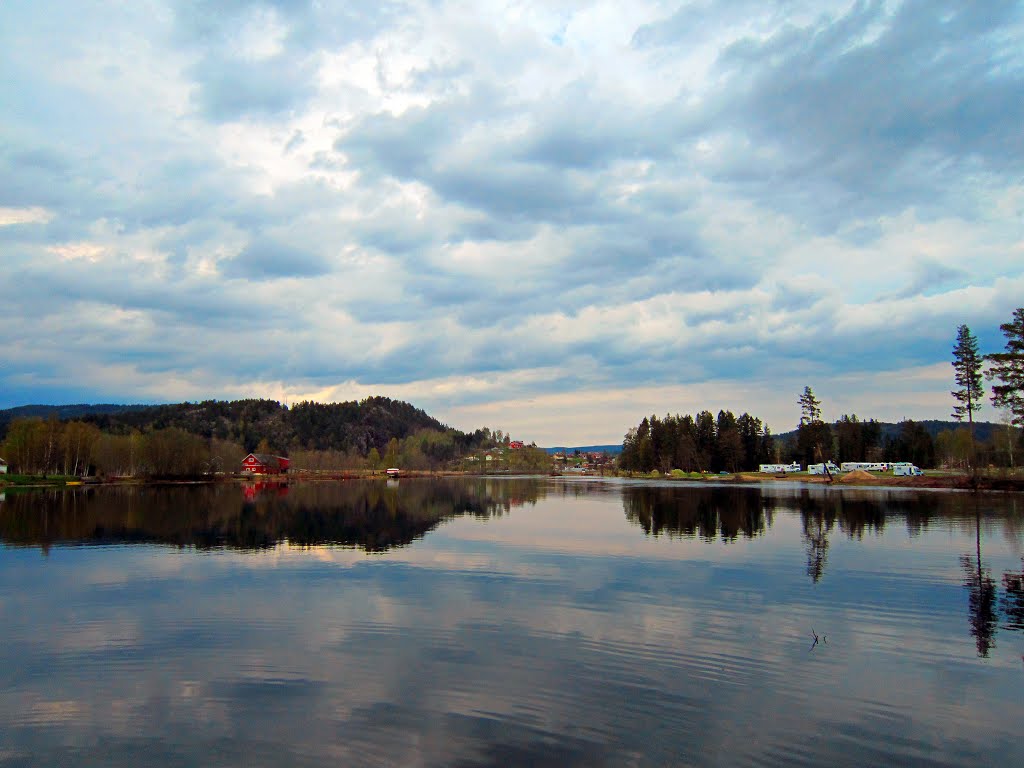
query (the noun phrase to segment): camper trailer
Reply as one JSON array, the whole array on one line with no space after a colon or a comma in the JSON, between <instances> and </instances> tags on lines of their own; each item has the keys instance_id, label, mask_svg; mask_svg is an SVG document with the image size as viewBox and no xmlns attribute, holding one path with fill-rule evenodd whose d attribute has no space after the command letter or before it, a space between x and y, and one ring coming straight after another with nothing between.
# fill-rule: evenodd
<instances>
[{"instance_id":1,"label":"camper trailer","mask_svg":"<svg viewBox=\"0 0 1024 768\"><path fill-rule=\"evenodd\" d=\"M801 465L796 462L789 464L763 464L759 465L759 473L776 474L782 474L802 471L801 470Z\"/></svg>"},{"instance_id":2,"label":"camper trailer","mask_svg":"<svg viewBox=\"0 0 1024 768\"><path fill-rule=\"evenodd\" d=\"M914 465L909 463L900 463L893 466L893 472L894 476L922 476L925 474L921 469Z\"/></svg>"},{"instance_id":3,"label":"camper trailer","mask_svg":"<svg viewBox=\"0 0 1024 768\"><path fill-rule=\"evenodd\" d=\"M821 463L808 465L808 474L813 475L837 474L840 472L840 468L831 461Z\"/></svg>"},{"instance_id":4,"label":"camper trailer","mask_svg":"<svg viewBox=\"0 0 1024 768\"><path fill-rule=\"evenodd\" d=\"M851 472L856 470L860 470L870 472L883 472L888 471L890 464L883 462L842 462L840 466L840 471L845 472Z\"/></svg>"}]
</instances>

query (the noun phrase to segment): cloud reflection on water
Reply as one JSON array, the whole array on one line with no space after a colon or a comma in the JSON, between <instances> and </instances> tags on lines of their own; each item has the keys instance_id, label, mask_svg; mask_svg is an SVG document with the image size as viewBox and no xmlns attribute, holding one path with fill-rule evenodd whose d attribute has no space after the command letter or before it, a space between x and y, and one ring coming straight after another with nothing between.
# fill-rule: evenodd
<instances>
[{"instance_id":1,"label":"cloud reflection on water","mask_svg":"<svg viewBox=\"0 0 1024 768\"><path fill-rule=\"evenodd\" d=\"M673 488L535 480L450 482L303 489L246 502L236 488L177 491L150 507L161 492L83 496L83 500L25 496L0 508L0 608L8 633L0 654L0 733L15 765L19 754L43 763L66 759L132 765L140 751L157 764L218 760L267 764L431 765L740 763L861 765L867 763L980 764L1017 755L1014 680L1023 633L1008 632L981 664L968 631L959 556L974 547L974 516L957 495L803 494L759 488ZM1022 523L998 498L986 499L985 562L993 573L1020 572L1021 562L1002 531ZM278 531L353 531L379 519L388 531L414 531L411 541L380 551L378 533L337 544L272 544ZM806 574L805 521L820 517L831 543L826 570L816 582ZM348 509L354 514L343 524L306 524ZM830 640L809 653L811 627Z\"/></svg>"}]
</instances>

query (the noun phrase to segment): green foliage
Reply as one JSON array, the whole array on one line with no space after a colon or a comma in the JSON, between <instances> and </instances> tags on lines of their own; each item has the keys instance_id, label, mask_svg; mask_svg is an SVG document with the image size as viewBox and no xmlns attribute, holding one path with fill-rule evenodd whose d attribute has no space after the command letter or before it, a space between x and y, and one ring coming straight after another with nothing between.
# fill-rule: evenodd
<instances>
[{"instance_id":1,"label":"green foliage","mask_svg":"<svg viewBox=\"0 0 1024 768\"><path fill-rule=\"evenodd\" d=\"M876 420L860 421L856 415L849 415L844 414L833 426L833 430L837 457L844 461L868 461L876 458L875 454L881 443L881 426Z\"/></svg>"},{"instance_id":2,"label":"green foliage","mask_svg":"<svg viewBox=\"0 0 1024 768\"><path fill-rule=\"evenodd\" d=\"M984 393L982 382L982 372L983 358L979 352L977 339L973 335L967 325L960 325L957 330L957 340L952 352L953 356L954 380L959 389L952 391L952 395L959 404L954 407L952 416L960 422L966 417L973 427L973 413L980 410L982 397Z\"/></svg>"},{"instance_id":3,"label":"green foliage","mask_svg":"<svg viewBox=\"0 0 1024 768\"><path fill-rule=\"evenodd\" d=\"M1 448L14 472L40 476L62 475L72 477L93 474L121 476L194 476L217 471L236 471L244 453L238 445L216 439L208 440L175 427L123 434L102 434L97 426L79 421L61 422L53 416L45 421L37 417L11 421L6 439Z\"/></svg>"},{"instance_id":4,"label":"green foliage","mask_svg":"<svg viewBox=\"0 0 1024 768\"><path fill-rule=\"evenodd\" d=\"M992 384L992 395L991 400L994 406L1008 410L1011 415L1012 424L1024 427L1024 306L1015 310L1011 322L999 325L1006 339L1005 352L986 355L985 359L990 362L990 367L985 376L998 384Z\"/></svg>"},{"instance_id":5,"label":"green foliage","mask_svg":"<svg viewBox=\"0 0 1024 768\"><path fill-rule=\"evenodd\" d=\"M885 461L908 461L922 468L931 468L935 466L935 445L928 431L921 425L911 420L905 420L900 423L897 435L886 442Z\"/></svg>"},{"instance_id":6,"label":"green foliage","mask_svg":"<svg viewBox=\"0 0 1024 768\"><path fill-rule=\"evenodd\" d=\"M831 428L821 420L821 411L820 402L815 396L810 386L805 386L803 394L799 397L798 402L801 408L801 416L797 431L797 460L804 464L822 462L832 459L834 455L833 444L833 436Z\"/></svg>"},{"instance_id":7,"label":"green foliage","mask_svg":"<svg viewBox=\"0 0 1024 768\"><path fill-rule=\"evenodd\" d=\"M422 430L451 434L453 444L463 450L472 443L472 437L447 427L410 404L383 397L370 397L358 402L329 403L301 402L290 408L272 400L252 399L233 401L210 401L152 406L128 411L90 415L84 418L108 433L121 435L173 427L208 439L213 438L239 443L246 452L254 451L264 440L269 452L286 454L293 449L347 451L365 455L374 447L383 454L392 438L402 440Z\"/></svg>"},{"instance_id":8,"label":"green foliage","mask_svg":"<svg viewBox=\"0 0 1024 768\"><path fill-rule=\"evenodd\" d=\"M372 447L367 457L367 464L369 469L377 469L381 468L381 457L376 447Z\"/></svg>"},{"instance_id":9,"label":"green foliage","mask_svg":"<svg viewBox=\"0 0 1024 768\"><path fill-rule=\"evenodd\" d=\"M935 439L934 444L937 464L947 468L964 468L970 465L972 450L972 442L969 430L965 427L961 427L954 430L950 429L941 431Z\"/></svg>"},{"instance_id":10,"label":"green foliage","mask_svg":"<svg viewBox=\"0 0 1024 768\"><path fill-rule=\"evenodd\" d=\"M803 394L799 397L798 402L801 408L801 415L800 424L810 424L821 421L821 414L820 401L815 396L810 386L805 386Z\"/></svg>"},{"instance_id":11,"label":"green foliage","mask_svg":"<svg viewBox=\"0 0 1024 768\"><path fill-rule=\"evenodd\" d=\"M79 422L60 422L53 414L48 419L33 417L13 420L9 425L6 439L0 446L0 450L11 466L11 471L32 475L53 475L58 474L71 476L87 473L92 449L101 435L96 427Z\"/></svg>"},{"instance_id":12,"label":"green foliage","mask_svg":"<svg viewBox=\"0 0 1024 768\"><path fill-rule=\"evenodd\" d=\"M737 418L729 411L720 411L717 419L707 410L695 415L666 415L663 419L653 416L643 419L638 426L629 430L625 436L618 466L627 471L646 473L656 470L661 473L679 470L685 473L724 470L733 471L754 467L768 459L774 449L771 434L760 420L745 413Z\"/></svg>"},{"instance_id":13,"label":"green foliage","mask_svg":"<svg viewBox=\"0 0 1024 768\"><path fill-rule=\"evenodd\" d=\"M836 455L833 446L833 438L832 427L821 420L812 423L802 424L798 427L796 451L798 461L803 464L808 464L822 462L833 459Z\"/></svg>"},{"instance_id":14,"label":"green foliage","mask_svg":"<svg viewBox=\"0 0 1024 768\"><path fill-rule=\"evenodd\" d=\"M60 422L57 410L50 409L47 420L37 416L13 419L7 426L7 438L0 447L13 472L80 475L95 473L119 476L177 476L238 471L242 458L251 451L294 456L293 469L309 470L393 466L415 469L442 468L481 443L508 443L508 435L483 429L469 435L449 428L409 404L375 396L362 401L333 404L300 403L291 408L269 400L212 401L131 408L103 408L80 421Z\"/></svg>"},{"instance_id":15,"label":"green foliage","mask_svg":"<svg viewBox=\"0 0 1024 768\"><path fill-rule=\"evenodd\" d=\"M78 479L74 476L58 475L27 475L6 473L0 475L0 486L36 486L40 485L57 486L63 486L66 482Z\"/></svg>"},{"instance_id":16,"label":"green foliage","mask_svg":"<svg viewBox=\"0 0 1024 768\"><path fill-rule=\"evenodd\" d=\"M550 470L552 463L551 457L544 450L534 446L525 446L521 449L508 452L509 469L514 472L529 473L545 472Z\"/></svg>"}]
</instances>

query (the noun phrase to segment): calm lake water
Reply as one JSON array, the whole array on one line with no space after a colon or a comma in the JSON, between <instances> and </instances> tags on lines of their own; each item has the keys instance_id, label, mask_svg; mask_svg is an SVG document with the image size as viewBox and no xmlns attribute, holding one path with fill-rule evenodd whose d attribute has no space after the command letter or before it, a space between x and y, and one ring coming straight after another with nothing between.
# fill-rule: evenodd
<instances>
[{"instance_id":1,"label":"calm lake water","mask_svg":"<svg viewBox=\"0 0 1024 768\"><path fill-rule=\"evenodd\" d=\"M725 486L505 478L442 481L414 480L273 486L195 486L6 494L0 505L0 765L476 766L819 765L1024 766L1024 497L772 486Z\"/></svg>"}]
</instances>

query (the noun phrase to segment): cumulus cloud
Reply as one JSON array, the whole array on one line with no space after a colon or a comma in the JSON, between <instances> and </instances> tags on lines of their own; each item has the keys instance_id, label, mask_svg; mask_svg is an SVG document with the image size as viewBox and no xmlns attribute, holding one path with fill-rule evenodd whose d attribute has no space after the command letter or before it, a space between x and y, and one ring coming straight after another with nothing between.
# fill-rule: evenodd
<instances>
[{"instance_id":1,"label":"cumulus cloud","mask_svg":"<svg viewBox=\"0 0 1024 768\"><path fill-rule=\"evenodd\" d=\"M339 399L379 393L406 398L465 429L487 421L544 443L614 441L645 412L701 408L700 398L759 413L786 427L805 382L865 415L944 417L949 384L937 376L909 376L920 394L900 406L868 390L896 386L902 371L940 371L961 321L992 347L1024 288L1021 168L1024 12L1017 2L736 2L635 3L627 13L599 3L351 3L340 9L315 2L157 2L147 8L97 7L92 15L16 4L0 9L0 94L8 108L0 132L0 291L12 344L0 376L1 407L37 400L151 400L258 395Z\"/></svg>"}]
</instances>

